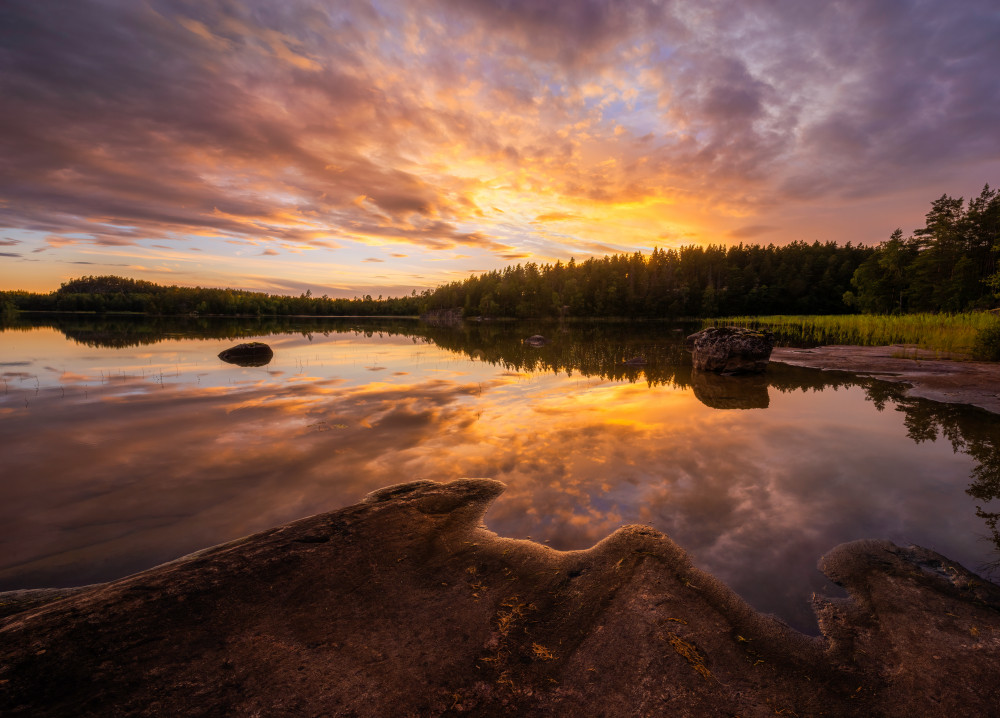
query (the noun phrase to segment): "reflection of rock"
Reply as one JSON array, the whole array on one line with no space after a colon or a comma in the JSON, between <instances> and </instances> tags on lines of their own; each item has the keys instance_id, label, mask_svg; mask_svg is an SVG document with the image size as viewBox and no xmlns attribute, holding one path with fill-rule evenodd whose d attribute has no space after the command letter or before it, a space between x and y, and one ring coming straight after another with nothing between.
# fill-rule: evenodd
<instances>
[{"instance_id":1,"label":"reflection of rock","mask_svg":"<svg viewBox=\"0 0 1000 718\"><path fill-rule=\"evenodd\" d=\"M273 351L267 344L260 342L249 342L240 344L220 352L218 356L223 361L241 366L262 366L268 364L273 357Z\"/></svg>"},{"instance_id":2,"label":"reflection of rock","mask_svg":"<svg viewBox=\"0 0 1000 718\"><path fill-rule=\"evenodd\" d=\"M312 517L197 553L125 579L90 587L47 604L45 595L33 592L20 610L0 621L4 659L0 711L6 715L57 716L85 712L95 715L132 715L151 705L159 715L259 713L263 715L568 715L745 715L928 716L993 715L1000 702L1000 590L932 551L871 540L842 545L822 559L822 570L848 590L849 599L815 599L823 639L809 639L769 616L758 614L720 582L692 566L684 551L662 534L642 525L623 528L589 550L561 553L531 542L497 537L479 524L503 485L489 480L462 480L443 485L425 481L385 488L358 505Z\"/></svg>"},{"instance_id":3,"label":"reflection of rock","mask_svg":"<svg viewBox=\"0 0 1000 718\"><path fill-rule=\"evenodd\" d=\"M623 362L626 366L643 366L647 364L646 359L642 356L635 356Z\"/></svg>"},{"instance_id":4,"label":"reflection of rock","mask_svg":"<svg viewBox=\"0 0 1000 718\"><path fill-rule=\"evenodd\" d=\"M758 373L765 370L773 347L773 333L735 327L713 328L698 332L687 337L687 343L692 352L694 369L719 373Z\"/></svg>"},{"instance_id":5,"label":"reflection of rock","mask_svg":"<svg viewBox=\"0 0 1000 718\"><path fill-rule=\"evenodd\" d=\"M548 341L544 336L540 335L532 335L524 340L523 344L533 347L541 347L546 345Z\"/></svg>"},{"instance_id":6,"label":"reflection of rock","mask_svg":"<svg viewBox=\"0 0 1000 718\"><path fill-rule=\"evenodd\" d=\"M694 394L703 404L716 409L744 409L767 408L769 404L768 382L765 377L757 375L733 377L704 372L692 372L691 379Z\"/></svg>"}]
</instances>

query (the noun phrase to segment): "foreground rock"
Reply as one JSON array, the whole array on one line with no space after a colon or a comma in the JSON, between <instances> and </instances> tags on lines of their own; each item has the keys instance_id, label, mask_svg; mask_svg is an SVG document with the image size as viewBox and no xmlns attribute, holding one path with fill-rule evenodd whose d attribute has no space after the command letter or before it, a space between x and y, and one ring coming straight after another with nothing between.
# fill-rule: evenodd
<instances>
[{"instance_id":1,"label":"foreground rock","mask_svg":"<svg viewBox=\"0 0 1000 718\"><path fill-rule=\"evenodd\" d=\"M698 332L687 337L687 345L691 349L694 369L726 374L759 373L765 371L773 346L773 333L734 327L716 328L712 327Z\"/></svg>"},{"instance_id":2,"label":"foreground rock","mask_svg":"<svg viewBox=\"0 0 1000 718\"><path fill-rule=\"evenodd\" d=\"M1000 696L1000 590L932 552L873 540L841 545L822 560L821 569L848 589L850 599L815 601L823 638L810 639L753 610L721 583L691 566L686 554L667 537L646 527L624 527L588 551L559 552L528 541L501 538L480 526L483 514L504 486L491 480L462 480L443 485L425 481L380 490L358 505L310 518L207 550L113 583L96 586L40 606L38 601L0 622L0 714L5 716L242 715L291 716L565 715L642 716L934 716L995 715Z\"/></svg>"},{"instance_id":3,"label":"foreground rock","mask_svg":"<svg viewBox=\"0 0 1000 718\"><path fill-rule=\"evenodd\" d=\"M273 357L273 352L269 345L261 342L250 342L236 345L219 353L218 358L224 361L241 366L262 366L268 364Z\"/></svg>"}]
</instances>

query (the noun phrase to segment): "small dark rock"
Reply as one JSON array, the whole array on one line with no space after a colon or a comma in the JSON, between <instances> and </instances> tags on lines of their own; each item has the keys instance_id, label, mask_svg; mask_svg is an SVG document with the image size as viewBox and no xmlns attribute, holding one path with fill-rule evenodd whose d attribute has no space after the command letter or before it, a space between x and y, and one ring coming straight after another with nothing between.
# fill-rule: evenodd
<instances>
[{"instance_id":1,"label":"small dark rock","mask_svg":"<svg viewBox=\"0 0 1000 718\"><path fill-rule=\"evenodd\" d=\"M260 342L250 342L234 346L219 353L218 358L229 363L245 367L263 366L269 363L273 357L273 351L267 344Z\"/></svg>"},{"instance_id":2,"label":"small dark rock","mask_svg":"<svg viewBox=\"0 0 1000 718\"><path fill-rule=\"evenodd\" d=\"M686 342L692 353L694 369L726 374L759 373L766 369L774 343L773 333L766 331L758 331L735 327L713 328L698 332L687 337Z\"/></svg>"},{"instance_id":3,"label":"small dark rock","mask_svg":"<svg viewBox=\"0 0 1000 718\"><path fill-rule=\"evenodd\" d=\"M523 341L524 344L533 347L541 347L546 345L548 341L544 336L540 335L532 335Z\"/></svg>"},{"instance_id":4,"label":"small dark rock","mask_svg":"<svg viewBox=\"0 0 1000 718\"><path fill-rule=\"evenodd\" d=\"M624 364L628 366L643 366L647 364L646 359L642 355L638 356L635 356L625 361Z\"/></svg>"}]
</instances>

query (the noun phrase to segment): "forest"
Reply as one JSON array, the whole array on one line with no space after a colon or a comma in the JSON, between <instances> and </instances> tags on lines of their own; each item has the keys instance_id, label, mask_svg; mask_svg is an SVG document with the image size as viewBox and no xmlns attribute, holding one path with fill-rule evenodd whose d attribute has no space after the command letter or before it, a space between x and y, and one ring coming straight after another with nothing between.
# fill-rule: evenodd
<instances>
[{"instance_id":1,"label":"forest","mask_svg":"<svg viewBox=\"0 0 1000 718\"><path fill-rule=\"evenodd\" d=\"M369 295L348 299L343 298L313 297L310 290L298 297L241 290L194 287L164 286L150 282L113 276L88 276L63 283L59 289L49 294L21 292L0 292L0 306L7 305L20 310L35 311L138 313L157 315L259 316L317 315L334 316L413 316L419 314L422 298L416 295L397 298L374 298Z\"/></svg>"},{"instance_id":2,"label":"forest","mask_svg":"<svg viewBox=\"0 0 1000 718\"><path fill-rule=\"evenodd\" d=\"M823 315L853 313L957 312L997 307L1000 292L1000 193L986 185L979 196L968 201L945 194L932 202L923 226L906 237L899 228L878 246L797 241L783 246L753 244L694 246L622 254L541 265L531 262L470 276L465 279L402 297L315 298L309 291L297 297L231 289L168 286L114 276L87 277L71 280L52 293L0 292L0 312L7 314L15 310L125 312L165 315L285 316L293 315L360 316L411 316L433 311L461 310L462 315L492 318L688 318L745 315Z\"/></svg>"},{"instance_id":3,"label":"forest","mask_svg":"<svg viewBox=\"0 0 1000 718\"><path fill-rule=\"evenodd\" d=\"M533 263L492 271L439 287L427 299L429 309L462 308L466 316L537 317L574 316L601 317L703 317L745 315L942 312L995 308L1000 290L1000 194L986 185L981 194L966 205L964 199L944 195L933 202L924 226L905 239L900 228L876 248L850 244L794 242L788 245L687 246L677 250L655 250L648 256L637 253L538 266Z\"/></svg>"},{"instance_id":4,"label":"forest","mask_svg":"<svg viewBox=\"0 0 1000 718\"><path fill-rule=\"evenodd\" d=\"M854 274L852 291L845 296L845 303L868 313L904 313L926 311L952 312L995 307L1000 289L1000 272L997 267L1000 256L1000 193L986 185L979 196L966 203L962 199L943 195L933 202L924 226L905 238L899 228L865 260Z\"/></svg>"}]
</instances>

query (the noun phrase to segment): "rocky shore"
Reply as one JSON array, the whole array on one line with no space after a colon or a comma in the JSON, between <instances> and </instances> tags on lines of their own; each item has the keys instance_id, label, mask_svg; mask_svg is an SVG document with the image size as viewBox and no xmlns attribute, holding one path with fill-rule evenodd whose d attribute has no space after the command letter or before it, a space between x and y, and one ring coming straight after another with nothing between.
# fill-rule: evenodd
<instances>
[{"instance_id":1,"label":"rocky shore","mask_svg":"<svg viewBox=\"0 0 1000 718\"><path fill-rule=\"evenodd\" d=\"M809 349L777 348L773 350L770 360L796 366L837 371L845 371L886 381L908 385L907 393L912 396L947 403L970 404L994 413L1000 413L1000 363L946 360L938 358L932 353L901 345L874 347L848 346L823 346Z\"/></svg>"},{"instance_id":2,"label":"rocky shore","mask_svg":"<svg viewBox=\"0 0 1000 718\"><path fill-rule=\"evenodd\" d=\"M623 528L587 551L559 552L529 541L501 538L480 525L485 511L504 489L498 481L470 479L443 484L424 481L382 489L359 504L296 522L206 550L118 581L69 592L0 595L10 615L0 620L0 714L6 716L241 715L294 716L563 715L612 716L913 716L995 715L1000 697L1000 590L930 550L862 540L837 547L819 561L821 569L850 593L848 599L814 599L822 635L811 639L754 610L718 581L693 567L683 550L665 536L644 526Z\"/></svg>"}]
</instances>

